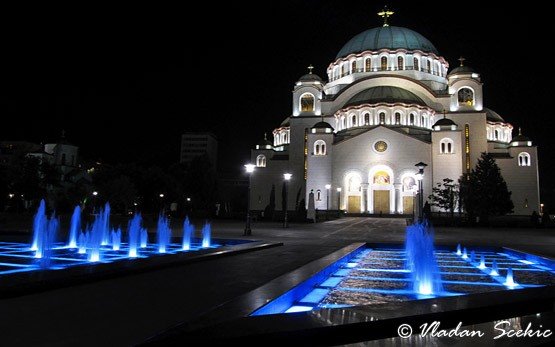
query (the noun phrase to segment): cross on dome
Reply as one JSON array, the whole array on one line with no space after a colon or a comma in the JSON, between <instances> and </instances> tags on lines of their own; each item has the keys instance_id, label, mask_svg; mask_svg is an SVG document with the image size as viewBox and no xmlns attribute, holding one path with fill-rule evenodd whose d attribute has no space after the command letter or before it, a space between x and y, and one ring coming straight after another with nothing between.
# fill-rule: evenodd
<instances>
[{"instance_id":1,"label":"cross on dome","mask_svg":"<svg viewBox=\"0 0 555 347\"><path fill-rule=\"evenodd\" d=\"M314 73L311 71L315 68L311 65L313 64L311 64L307 67L309 71L309 75L310 74Z\"/></svg>"},{"instance_id":2,"label":"cross on dome","mask_svg":"<svg viewBox=\"0 0 555 347\"><path fill-rule=\"evenodd\" d=\"M466 60L465 58L461 56L458 60L459 60L460 64L460 66L464 66L464 61Z\"/></svg>"},{"instance_id":3,"label":"cross on dome","mask_svg":"<svg viewBox=\"0 0 555 347\"><path fill-rule=\"evenodd\" d=\"M390 11L386 5L382 10L383 11L377 12L378 16L382 17L384 21L383 27L385 27L389 26L388 22L388 18L395 13L393 12L395 11Z\"/></svg>"}]
</instances>

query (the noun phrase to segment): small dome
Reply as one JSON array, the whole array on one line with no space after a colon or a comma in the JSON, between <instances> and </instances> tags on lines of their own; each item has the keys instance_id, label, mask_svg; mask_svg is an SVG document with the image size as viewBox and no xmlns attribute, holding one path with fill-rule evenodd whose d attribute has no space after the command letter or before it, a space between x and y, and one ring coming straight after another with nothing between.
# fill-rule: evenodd
<instances>
[{"instance_id":1,"label":"small dome","mask_svg":"<svg viewBox=\"0 0 555 347\"><path fill-rule=\"evenodd\" d=\"M512 138L511 143L516 142L529 142L532 140L526 136L522 135L522 131L520 127L519 129L519 134L516 136Z\"/></svg>"},{"instance_id":2,"label":"small dome","mask_svg":"<svg viewBox=\"0 0 555 347\"><path fill-rule=\"evenodd\" d=\"M415 50L420 50L424 52L430 52L438 54L438 51L430 41L420 34L408 28L392 26L384 26L367 30L355 36L344 45L337 55L336 59L347 56L353 53L359 53L365 51L376 51L382 49L405 49L410 51Z\"/></svg>"},{"instance_id":3,"label":"small dome","mask_svg":"<svg viewBox=\"0 0 555 347\"><path fill-rule=\"evenodd\" d=\"M267 137L265 133L264 135L264 139L260 140L257 145L263 148L264 148L267 146L273 147L273 143L267 139Z\"/></svg>"},{"instance_id":4,"label":"small dome","mask_svg":"<svg viewBox=\"0 0 555 347\"><path fill-rule=\"evenodd\" d=\"M288 118L284 119L280 125L282 127L290 126L290 117L286 117Z\"/></svg>"},{"instance_id":5,"label":"small dome","mask_svg":"<svg viewBox=\"0 0 555 347\"><path fill-rule=\"evenodd\" d=\"M493 122L505 122L505 120L496 112L488 108L484 108L484 110L486 113L487 120Z\"/></svg>"},{"instance_id":6,"label":"small dome","mask_svg":"<svg viewBox=\"0 0 555 347\"><path fill-rule=\"evenodd\" d=\"M465 74L476 73L476 71L472 68L468 66L458 66L458 67L452 70L448 75L457 74Z\"/></svg>"},{"instance_id":7,"label":"small dome","mask_svg":"<svg viewBox=\"0 0 555 347\"><path fill-rule=\"evenodd\" d=\"M367 89L360 92L355 95L346 103L344 107L365 104L373 104L382 102L389 103L396 103L415 104L423 106L426 106L425 102L420 98L411 92L401 88L389 86L380 86Z\"/></svg>"},{"instance_id":8,"label":"small dome","mask_svg":"<svg viewBox=\"0 0 555 347\"><path fill-rule=\"evenodd\" d=\"M433 127L440 126L451 126L455 125L456 127L456 123L454 123L451 119L447 118L442 118L437 121L436 122L433 126Z\"/></svg>"},{"instance_id":9,"label":"small dome","mask_svg":"<svg viewBox=\"0 0 555 347\"><path fill-rule=\"evenodd\" d=\"M315 129L321 128L323 129L328 128L333 130L333 128L329 123L322 121L317 123L311 128L317 128Z\"/></svg>"},{"instance_id":10,"label":"small dome","mask_svg":"<svg viewBox=\"0 0 555 347\"><path fill-rule=\"evenodd\" d=\"M317 75L312 73L308 73L300 77L299 80L301 82L313 82L315 81L322 82L322 79Z\"/></svg>"}]
</instances>

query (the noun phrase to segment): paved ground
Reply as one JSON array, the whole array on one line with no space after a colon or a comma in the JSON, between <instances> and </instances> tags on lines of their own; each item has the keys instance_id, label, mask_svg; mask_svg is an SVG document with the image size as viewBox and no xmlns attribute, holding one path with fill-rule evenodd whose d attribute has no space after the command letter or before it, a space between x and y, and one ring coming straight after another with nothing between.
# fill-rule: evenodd
<instances>
[{"instance_id":1,"label":"paved ground","mask_svg":"<svg viewBox=\"0 0 555 347\"><path fill-rule=\"evenodd\" d=\"M181 322L189 320L268 281L355 241L388 242L402 242L404 238L405 219L351 217L317 224L293 225L286 230L276 223L254 223L252 239L284 242L284 246L245 254L88 284L0 301L0 335L4 345L128 345L138 343L158 332ZM472 229L443 228L436 231L436 241L442 244L506 245L555 257L555 229ZM242 238L243 223L219 221L213 225L214 237Z\"/></svg>"}]
</instances>

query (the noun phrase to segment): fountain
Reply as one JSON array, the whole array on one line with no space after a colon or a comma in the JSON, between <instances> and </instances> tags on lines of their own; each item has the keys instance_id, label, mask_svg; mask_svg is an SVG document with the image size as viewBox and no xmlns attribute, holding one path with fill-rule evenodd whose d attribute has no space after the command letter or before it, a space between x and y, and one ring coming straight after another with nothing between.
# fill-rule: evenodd
<instances>
[{"instance_id":1,"label":"fountain","mask_svg":"<svg viewBox=\"0 0 555 347\"><path fill-rule=\"evenodd\" d=\"M459 244L457 244L457 247L456 254L460 256L462 255L461 249L461 245Z\"/></svg>"},{"instance_id":2,"label":"fountain","mask_svg":"<svg viewBox=\"0 0 555 347\"><path fill-rule=\"evenodd\" d=\"M88 241L88 233L84 232L86 233L81 232L78 239L78 254L85 254Z\"/></svg>"},{"instance_id":3,"label":"fountain","mask_svg":"<svg viewBox=\"0 0 555 347\"><path fill-rule=\"evenodd\" d=\"M142 228L140 232L140 248L146 248L148 243L148 233L146 228Z\"/></svg>"},{"instance_id":4,"label":"fountain","mask_svg":"<svg viewBox=\"0 0 555 347\"><path fill-rule=\"evenodd\" d=\"M128 230L128 240L129 254L128 252L129 257L137 257L137 247L139 243L139 234L142 228L141 227L142 219L140 213L136 213L129 223Z\"/></svg>"},{"instance_id":5,"label":"fountain","mask_svg":"<svg viewBox=\"0 0 555 347\"><path fill-rule=\"evenodd\" d=\"M119 227L117 230L113 230L111 234L112 242L112 250L116 251L120 250L121 246L121 230Z\"/></svg>"},{"instance_id":6,"label":"fountain","mask_svg":"<svg viewBox=\"0 0 555 347\"><path fill-rule=\"evenodd\" d=\"M74 210L71 220L69 236L68 245L69 248L77 248L77 238L80 231L81 223L81 209L79 205L77 205Z\"/></svg>"},{"instance_id":7,"label":"fountain","mask_svg":"<svg viewBox=\"0 0 555 347\"><path fill-rule=\"evenodd\" d=\"M170 243L171 239L171 230L169 226L169 219L161 214L159 216L157 230L158 252L161 253L166 253L167 248Z\"/></svg>"},{"instance_id":8,"label":"fountain","mask_svg":"<svg viewBox=\"0 0 555 347\"><path fill-rule=\"evenodd\" d=\"M490 275L493 276L499 276L498 268L496 260L494 259L492 263L492 268L490 272Z\"/></svg>"},{"instance_id":9,"label":"fountain","mask_svg":"<svg viewBox=\"0 0 555 347\"><path fill-rule=\"evenodd\" d=\"M509 267L507 271L506 280L503 284L510 288L514 288L515 287L519 285L514 281L513 275L513 271L512 267Z\"/></svg>"},{"instance_id":10,"label":"fountain","mask_svg":"<svg viewBox=\"0 0 555 347\"><path fill-rule=\"evenodd\" d=\"M211 246L211 227L210 223L206 221L202 229L202 246L203 248L207 248Z\"/></svg>"},{"instance_id":11,"label":"fountain","mask_svg":"<svg viewBox=\"0 0 555 347\"><path fill-rule=\"evenodd\" d=\"M90 237L87 244L88 254L88 260L91 262L96 262L100 260L100 250L103 240L104 233L105 227L105 217L101 211L95 218L92 227L89 231Z\"/></svg>"},{"instance_id":12,"label":"fountain","mask_svg":"<svg viewBox=\"0 0 555 347\"><path fill-rule=\"evenodd\" d=\"M443 291L439 269L434 255L433 234L433 230L431 226L426 220L421 223L416 223L407 227L406 232L405 251L406 249L406 267L411 273L413 289L416 293L423 295L432 295L437 294Z\"/></svg>"},{"instance_id":13,"label":"fountain","mask_svg":"<svg viewBox=\"0 0 555 347\"><path fill-rule=\"evenodd\" d=\"M462 258L464 259L468 259L468 256L466 246L463 250Z\"/></svg>"},{"instance_id":14,"label":"fountain","mask_svg":"<svg viewBox=\"0 0 555 347\"><path fill-rule=\"evenodd\" d=\"M110 206L108 202L105 205L104 209L100 210L99 216L101 219L101 225L100 223L101 231L101 245L108 245L110 240L110 230L109 226L110 214Z\"/></svg>"},{"instance_id":15,"label":"fountain","mask_svg":"<svg viewBox=\"0 0 555 347\"><path fill-rule=\"evenodd\" d=\"M484 269L486 268L484 255L482 254L480 258L480 263L478 267L480 269Z\"/></svg>"},{"instance_id":16,"label":"fountain","mask_svg":"<svg viewBox=\"0 0 555 347\"><path fill-rule=\"evenodd\" d=\"M183 235L182 246L182 250L190 250L192 238L194 231L194 227L190 222L188 216L186 216L183 226Z\"/></svg>"},{"instance_id":17,"label":"fountain","mask_svg":"<svg viewBox=\"0 0 555 347\"><path fill-rule=\"evenodd\" d=\"M470 260L471 263L475 262L475 251L471 251Z\"/></svg>"},{"instance_id":18,"label":"fountain","mask_svg":"<svg viewBox=\"0 0 555 347\"><path fill-rule=\"evenodd\" d=\"M47 227L47 219L45 211L45 202L43 198L40 202L37 212L34 217L33 232L33 241L31 246L31 250L36 251L38 250L38 245L39 239L46 229Z\"/></svg>"},{"instance_id":19,"label":"fountain","mask_svg":"<svg viewBox=\"0 0 555 347\"><path fill-rule=\"evenodd\" d=\"M56 240L56 235L59 227L59 223L58 219L53 216L48 222L47 230L43 233L41 238L39 240L39 247L37 253L41 250L41 259L39 265L42 268L49 268L51 264L52 251L54 248L54 244Z\"/></svg>"}]
</instances>

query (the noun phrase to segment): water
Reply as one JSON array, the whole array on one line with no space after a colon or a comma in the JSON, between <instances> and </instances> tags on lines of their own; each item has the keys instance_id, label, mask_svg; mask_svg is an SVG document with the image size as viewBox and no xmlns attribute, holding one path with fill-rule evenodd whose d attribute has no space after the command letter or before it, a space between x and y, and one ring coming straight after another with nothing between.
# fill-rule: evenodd
<instances>
[{"instance_id":1,"label":"water","mask_svg":"<svg viewBox=\"0 0 555 347\"><path fill-rule=\"evenodd\" d=\"M79 205L77 205L74 210L71 220L69 236L68 245L69 248L77 248L77 241L78 235L80 231L81 225L81 209Z\"/></svg>"},{"instance_id":2,"label":"water","mask_svg":"<svg viewBox=\"0 0 555 347\"><path fill-rule=\"evenodd\" d=\"M111 234L112 242L112 250L116 251L120 250L121 246L121 230L119 227L117 230L113 230Z\"/></svg>"},{"instance_id":3,"label":"water","mask_svg":"<svg viewBox=\"0 0 555 347\"><path fill-rule=\"evenodd\" d=\"M109 224L110 218L110 206L108 202L105 205L104 209L101 209L99 215L101 219L101 225L100 223L101 231L101 245L108 245L110 240L110 228Z\"/></svg>"},{"instance_id":4,"label":"water","mask_svg":"<svg viewBox=\"0 0 555 347\"><path fill-rule=\"evenodd\" d=\"M485 260L484 255L482 254L480 259L480 263L478 267L480 269L486 269Z\"/></svg>"},{"instance_id":5,"label":"water","mask_svg":"<svg viewBox=\"0 0 555 347\"><path fill-rule=\"evenodd\" d=\"M57 233L59 228L59 222L57 218L53 217L48 221L47 231L43 233L39 243L41 245L40 249L42 253L41 258L39 265L42 269L51 267L51 259L53 251Z\"/></svg>"},{"instance_id":6,"label":"water","mask_svg":"<svg viewBox=\"0 0 555 347\"><path fill-rule=\"evenodd\" d=\"M87 248L88 260L91 262L96 262L100 260L100 249L103 243L104 234L106 226L105 221L105 215L101 212L95 218L92 226L88 231L90 236L87 244Z\"/></svg>"},{"instance_id":7,"label":"water","mask_svg":"<svg viewBox=\"0 0 555 347\"><path fill-rule=\"evenodd\" d=\"M129 223L128 230L128 236L129 254L128 252L129 257L137 257L138 255L137 251L137 247L139 243L139 234L142 228L141 223L142 225L142 218L140 213L136 213Z\"/></svg>"},{"instance_id":8,"label":"water","mask_svg":"<svg viewBox=\"0 0 555 347\"><path fill-rule=\"evenodd\" d=\"M497 261L494 259L492 263L492 268L490 274L492 276L498 276L499 274L498 270Z\"/></svg>"},{"instance_id":9,"label":"water","mask_svg":"<svg viewBox=\"0 0 555 347\"><path fill-rule=\"evenodd\" d=\"M192 239L194 232L194 227L190 222L188 216L185 219L183 226L183 235L182 246L182 250L190 250L191 246Z\"/></svg>"},{"instance_id":10,"label":"water","mask_svg":"<svg viewBox=\"0 0 555 347\"><path fill-rule=\"evenodd\" d=\"M78 253L81 254L85 254L88 241L88 233L84 232L81 232L78 239Z\"/></svg>"},{"instance_id":11,"label":"water","mask_svg":"<svg viewBox=\"0 0 555 347\"><path fill-rule=\"evenodd\" d=\"M47 219L45 211L45 202L43 198L40 202L37 212L34 217L33 230L33 239L31 247L31 250L36 251L38 250L38 243L41 236L45 231L47 227Z\"/></svg>"},{"instance_id":12,"label":"water","mask_svg":"<svg viewBox=\"0 0 555 347\"><path fill-rule=\"evenodd\" d=\"M157 233L158 249L159 253L166 253L166 250L171 240L171 230L169 226L169 219L161 214L159 216L157 228Z\"/></svg>"},{"instance_id":13,"label":"water","mask_svg":"<svg viewBox=\"0 0 555 347\"><path fill-rule=\"evenodd\" d=\"M205 223L202 229L202 246L203 248L207 248L211 246L211 226L209 222L205 222Z\"/></svg>"},{"instance_id":14,"label":"water","mask_svg":"<svg viewBox=\"0 0 555 347\"><path fill-rule=\"evenodd\" d=\"M468 255L466 247L463 249L463 251L462 258L464 259L468 259Z\"/></svg>"},{"instance_id":15,"label":"water","mask_svg":"<svg viewBox=\"0 0 555 347\"><path fill-rule=\"evenodd\" d=\"M512 288L518 285L514 280L513 275L513 271L512 267L509 267L507 273L506 277L506 281L504 283L506 286Z\"/></svg>"},{"instance_id":16,"label":"water","mask_svg":"<svg viewBox=\"0 0 555 347\"><path fill-rule=\"evenodd\" d=\"M459 244L457 244L456 253L456 254L460 256L461 255L462 255L461 249L461 245Z\"/></svg>"},{"instance_id":17,"label":"water","mask_svg":"<svg viewBox=\"0 0 555 347\"><path fill-rule=\"evenodd\" d=\"M470 260L470 262L475 262L475 251L471 251Z\"/></svg>"},{"instance_id":18,"label":"water","mask_svg":"<svg viewBox=\"0 0 555 347\"><path fill-rule=\"evenodd\" d=\"M148 244L148 233L146 228L142 228L140 232L140 248L146 248Z\"/></svg>"},{"instance_id":19,"label":"water","mask_svg":"<svg viewBox=\"0 0 555 347\"><path fill-rule=\"evenodd\" d=\"M437 294L443 291L438 265L434 255L433 234L433 230L430 224L426 220L421 223L416 223L407 227L406 232L405 251L406 249L406 267L411 272L412 286L414 291L422 295L432 295Z\"/></svg>"}]
</instances>

